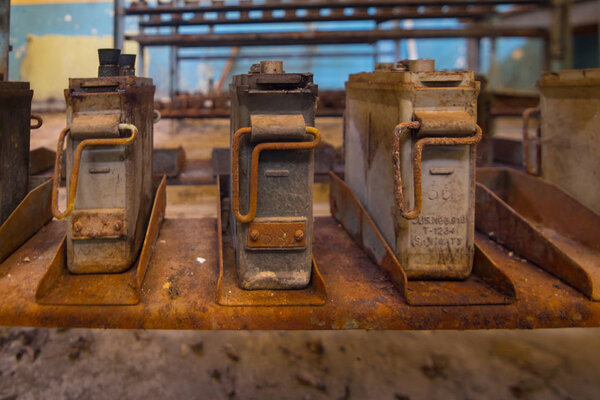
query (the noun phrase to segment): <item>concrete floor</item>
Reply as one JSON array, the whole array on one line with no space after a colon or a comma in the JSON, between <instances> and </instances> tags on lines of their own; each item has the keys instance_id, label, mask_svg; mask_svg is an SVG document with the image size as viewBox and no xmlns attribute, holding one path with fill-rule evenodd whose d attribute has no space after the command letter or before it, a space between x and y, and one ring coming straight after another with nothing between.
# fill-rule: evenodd
<instances>
[{"instance_id":1,"label":"concrete floor","mask_svg":"<svg viewBox=\"0 0 600 400\"><path fill-rule=\"evenodd\" d=\"M126 331L13 328L0 328L0 400L43 399L314 399L589 399L600 398L600 329L573 329L536 331L400 332L333 331L329 332L258 332ZM155 144L162 147L184 145L189 158L206 158L210 156L210 146L228 146L228 122L218 121L161 121L156 130ZM214 215L216 192L212 186L168 188L169 216ZM54 149L57 136L64 123L64 114L45 115L45 128L32 134L32 148L44 146ZM341 145L341 124L339 119L322 119L317 122L327 140L335 145ZM326 188L321 187L316 197L320 213L326 212Z\"/></svg>"}]
</instances>

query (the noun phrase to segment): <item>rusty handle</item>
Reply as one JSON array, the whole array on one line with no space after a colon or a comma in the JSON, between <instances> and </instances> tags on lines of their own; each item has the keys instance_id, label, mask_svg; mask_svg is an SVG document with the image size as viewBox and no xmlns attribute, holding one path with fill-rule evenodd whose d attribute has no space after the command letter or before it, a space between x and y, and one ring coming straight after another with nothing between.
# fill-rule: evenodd
<instances>
[{"instance_id":1,"label":"rusty handle","mask_svg":"<svg viewBox=\"0 0 600 400\"><path fill-rule=\"evenodd\" d=\"M253 149L251 159L250 186L249 211L244 215L240 213L239 200L239 156L240 140L243 135L251 133L252 128L244 127L235 132L232 143L232 204L234 216L236 220L242 223L248 223L254 220L256 214L257 206L258 172L260 153L264 150L307 150L314 149L320 142L320 133L315 127L306 127L306 133L314 136L314 140L309 142L272 142L260 143Z\"/></svg>"},{"instance_id":2,"label":"rusty handle","mask_svg":"<svg viewBox=\"0 0 600 400\"><path fill-rule=\"evenodd\" d=\"M76 149L73 164L73 168L67 196L67 207L64 212L60 212L58 208L58 189L62 173L62 169L63 147L66 136L70 134L70 127L67 127L62 130L59 136L57 148L52 188L52 212L55 218L60 220L65 218L71 214L74 208L78 180L82 153L85 147L98 146L113 146L126 145L132 143L136 138L138 134L138 130L134 125L128 124L118 124L119 131L127 130L131 131L131 136L124 138L108 138L86 139L79 144Z\"/></svg>"},{"instance_id":3,"label":"rusty handle","mask_svg":"<svg viewBox=\"0 0 600 400\"><path fill-rule=\"evenodd\" d=\"M395 130L395 138L393 146L393 155L395 182L395 196L397 206L404 218L410 220L417 218L420 214L422 209L422 152L425 146L430 146L434 145L443 146L472 145L476 144L482 139L482 129L476 124L476 131L475 135L466 137L430 137L422 138L417 141L413 150L413 169L414 191L414 210L408 211L405 206L402 185L402 180L400 164L400 142L401 136L404 132L408 132L412 129L416 130L420 128L421 124L417 121L400 123Z\"/></svg>"},{"instance_id":4,"label":"rusty handle","mask_svg":"<svg viewBox=\"0 0 600 400\"><path fill-rule=\"evenodd\" d=\"M41 116L36 114L31 114L30 119L36 122L35 124L30 124L30 129L38 129L42 126L43 122L43 120Z\"/></svg>"},{"instance_id":5,"label":"rusty handle","mask_svg":"<svg viewBox=\"0 0 600 400\"><path fill-rule=\"evenodd\" d=\"M523 166L528 173L535 176L541 176L540 153L540 145L539 141L540 137L540 131L538 128L537 135L536 152L537 168L535 169L531 168L530 151L530 143L529 130L530 120L532 116L540 112L539 108L526 108L522 115L523 119Z\"/></svg>"}]
</instances>

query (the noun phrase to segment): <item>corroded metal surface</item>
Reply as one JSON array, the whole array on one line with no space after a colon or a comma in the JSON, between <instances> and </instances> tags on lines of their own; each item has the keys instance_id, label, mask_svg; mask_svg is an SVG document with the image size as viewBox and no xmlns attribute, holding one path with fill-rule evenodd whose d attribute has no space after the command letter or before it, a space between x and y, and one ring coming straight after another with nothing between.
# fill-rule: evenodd
<instances>
[{"instance_id":1,"label":"corroded metal surface","mask_svg":"<svg viewBox=\"0 0 600 400\"><path fill-rule=\"evenodd\" d=\"M217 233L219 268L219 274L216 291L216 303L226 306L317 306L325 304L327 297L327 288L313 255L311 270L311 280L305 288L294 290L274 290L270 289L260 290L246 290L241 288L238 283L235 267L235 259L231 233L231 227L229 223L229 202L227 187L227 177L217 176L217 190L219 194L219 200L217 204Z\"/></svg>"},{"instance_id":2,"label":"corroded metal surface","mask_svg":"<svg viewBox=\"0 0 600 400\"><path fill-rule=\"evenodd\" d=\"M477 171L477 192L476 225L479 230L573 286L593 300L600 301L600 215L587 208L556 185L515 170L505 169L482 168Z\"/></svg>"},{"instance_id":3,"label":"corroded metal surface","mask_svg":"<svg viewBox=\"0 0 600 400\"><path fill-rule=\"evenodd\" d=\"M43 226L52 219L51 206L51 190L52 184L49 179L29 192L19 205L0 227L0 263L32 236Z\"/></svg>"},{"instance_id":4,"label":"corroded metal surface","mask_svg":"<svg viewBox=\"0 0 600 400\"><path fill-rule=\"evenodd\" d=\"M248 231L248 237L247 246L250 248L302 248L306 246L306 222L293 222L275 221L272 220L268 222L262 222L254 221L250 223Z\"/></svg>"},{"instance_id":5,"label":"corroded metal surface","mask_svg":"<svg viewBox=\"0 0 600 400\"><path fill-rule=\"evenodd\" d=\"M268 289L300 289L306 287L311 280L313 235L313 192L315 147L320 143L320 133L315 127L315 106L318 90L311 73L285 73L282 61L262 61L251 66L249 73L234 76L229 89L231 97L231 186L231 230L239 285L247 290ZM304 222L305 246L290 248L258 247L248 246L248 237L253 238L248 225L255 220L262 223L273 222Z\"/></svg>"},{"instance_id":6,"label":"corroded metal surface","mask_svg":"<svg viewBox=\"0 0 600 400\"><path fill-rule=\"evenodd\" d=\"M21 202L28 192L30 137L30 122L32 91L28 82L4 82L0 80L0 224L2 224ZM0 15L0 19L5 17Z\"/></svg>"},{"instance_id":7,"label":"corroded metal surface","mask_svg":"<svg viewBox=\"0 0 600 400\"><path fill-rule=\"evenodd\" d=\"M69 213L73 210L94 215L101 209L121 209L124 214L123 234L112 238L104 236L101 240L91 235L89 239L71 236L76 230L68 229L66 245L68 269L73 273L113 273L126 271L134 264L143 242L154 194L152 176L153 122L154 118L153 99L155 88L151 79L132 76L112 76L119 73L118 59L119 49L100 49L99 53L101 77L70 79L65 95L67 110L67 130L61 134L57 151L57 158L62 150L61 139L66 139L66 185L68 189L67 211L59 213L54 206L56 218L68 218L69 223L74 223ZM58 180L61 163L57 162L55 175Z\"/></svg>"},{"instance_id":8,"label":"corroded metal surface","mask_svg":"<svg viewBox=\"0 0 600 400\"><path fill-rule=\"evenodd\" d=\"M0 325L17 325L21 326L174 329L464 329L583 327L600 326L600 303L591 302L578 292L539 268L508 255L507 251L482 235L477 235L476 241L483 251L496 261L500 269L514 283L517 301L509 305L438 307L410 307L382 272L332 218L316 218L315 257L328 288L328 299L325 305L318 307L225 307L217 305L214 296L219 273L216 219L168 219L164 221L142 288L140 303L134 306L49 306L36 304L34 297L36 284L46 271L48 263L66 229L62 222L54 221L44 228L0 266ZM201 264L198 257L206 260Z\"/></svg>"},{"instance_id":9,"label":"corroded metal surface","mask_svg":"<svg viewBox=\"0 0 600 400\"><path fill-rule=\"evenodd\" d=\"M352 191L337 174L331 173L331 182L330 197L332 214L348 231L350 235L378 266L384 271L394 284L408 304L415 306L451 306L485 304L508 304L514 300L515 291L512 282L497 267L494 261L490 258L477 247L474 262L473 274L467 279L463 281L446 281L418 280L408 281L406 272L389 247L373 221Z\"/></svg>"},{"instance_id":10,"label":"corroded metal surface","mask_svg":"<svg viewBox=\"0 0 600 400\"><path fill-rule=\"evenodd\" d=\"M89 274L79 275L70 273L66 264L66 236L62 235L58 246L54 250L44 276L40 279L35 292L35 299L40 304L63 305L133 305L139 303L142 289L142 285L159 232L160 226L164 218L166 203L166 178L163 178L156 191L155 198L142 248L136 264L124 273L114 274ZM64 231L64 225L55 228L57 232Z\"/></svg>"},{"instance_id":11,"label":"corroded metal surface","mask_svg":"<svg viewBox=\"0 0 600 400\"><path fill-rule=\"evenodd\" d=\"M404 268L409 279L464 279L471 273L473 261L476 144L481 140L482 132L476 125L477 98L479 91L479 84L471 71L434 71L433 59L398 63L390 69L377 69L373 72L350 75L346 85L347 107L344 128L345 180L372 218L388 244Z\"/></svg>"}]
</instances>

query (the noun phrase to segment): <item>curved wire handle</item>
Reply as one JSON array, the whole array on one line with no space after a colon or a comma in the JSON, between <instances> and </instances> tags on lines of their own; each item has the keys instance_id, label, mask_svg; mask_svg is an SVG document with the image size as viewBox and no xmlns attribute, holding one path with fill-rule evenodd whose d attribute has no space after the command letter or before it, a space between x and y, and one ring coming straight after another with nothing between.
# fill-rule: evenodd
<instances>
[{"instance_id":1,"label":"curved wire handle","mask_svg":"<svg viewBox=\"0 0 600 400\"><path fill-rule=\"evenodd\" d=\"M536 169L531 168L530 151L530 141L529 130L530 120L533 115L539 114L540 110L536 107L537 108L529 108L525 109L522 115L523 121L523 133L523 166L528 173L535 176L541 176L541 168L540 145L539 141L540 137L540 130L539 127L537 131L536 156L537 164L538 164Z\"/></svg>"},{"instance_id":2,"label":"curved wire handle","mask_svg":"<svg viewBox=\"0 0 600 400\"><path fill-rule=\"evenodd\" d=\"M30 122L30 129L35 130L33 129L38 129L42 126L43 122L43 120L41 116L36 114L31 114L30 116L30 120L32 120L36 122L35 124L31 124Z\"/></svg>"},{"instance_id":3,"label":"curved wire handle","mask_svg":"<svg viewBox=\"0 0 600 400\"><path fill-rule=\"evenodd\" d=\"M425 146L435 145L444 146L467 145L477 144L482 139L482 129L476 124L476 132L474 136L453 138L449 137L428 137L419 139L416 143L413 150L413 169L414 191L414 210L408 211L405 206L402 185L402 180L400 164L400 142L401 136L404 132L408 132L412 129L418 130L421 125L418 121L400 123L395 130L395 136L393 146L393 157L395 181L395 194L396 204L402 215L405 219L411 220L417 218L420 214L422 210L422 151Z\"/></svg>"},{"instance_id":4,"label":"curved wire handle","mask_svg":"<svg viewBox=\"0 0 600 400\"><path fill-rule=\"evenodd\" d=\"M111 146L126 145L132 143L138 135L138 130L133 124L118 124L119 131L127 130L131 131L131 136L124 138L108 138L86 139L81 142L77 147L75 153L71 178L69 184L69 188L67 198L67 207L64 212L60 212L58 208L58 188L60 183L62 172L63 147L66 136L70 134L70 127L67 127L62 130L59 136L57 148L52 188L52 212L54 217L60 220L65 218L71 214L74 208L82 154L85 147L98 146Z\"/></svg>"},{"instance_id":5,"label":"curved wire handle","mask_svg":"<svg viewBox=\"0 0 600 400\"><path fill-rule=\"evenodd\" d=\"M314 140L309 142L271 142L261 143L254 147L251 158L250 188L249 207L249 213L244 215L240 213L239 204L239 154L240 140L243 135L251 133L252 128L244 127L235 132L232 143L232 207L235 219L242 223L249 223L255 219L257 207L257 198L259 157L262 150L305 150L314 149L320 142L321 138L319 130L313 127L306 127L306 133L314 136Z\"/></svg>"}]
</instances>

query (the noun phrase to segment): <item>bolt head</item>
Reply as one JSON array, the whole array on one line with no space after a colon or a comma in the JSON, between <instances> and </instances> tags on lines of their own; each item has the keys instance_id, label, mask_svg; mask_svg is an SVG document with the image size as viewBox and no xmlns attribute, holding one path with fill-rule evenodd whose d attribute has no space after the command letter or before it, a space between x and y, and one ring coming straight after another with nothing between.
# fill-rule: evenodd
<instances>
[{"instance_id":1,"label":"bolt head","mask_svg":"<svg viewBox=\"0 0 600 400\"><path fill-rule=\"evenodd\" d=\"M304 236L304 232L301 230L297 230L294 235L295 240L299 242L303 240Z\"/></svg>"},{"instance_id":2,"label":"bolt head","mask_svg":"<svg viewBox=\"0 0 600 400\"><path fill-rule=\"evenodd\" d=\"M256 230L251 230L250 233L250 237L253 241L257 241L260 235L258 231Z\"/></svg>"},{"instance_id":3,"label":"bolt head","mask_svg":"<svg viewBox=\"0 0 600 400\"><path fill-rule=\"evenodd\" d=\"M80 232L82 229L83 228L81 222L77 221L73 224L73 228L75 232Z\"/></svg>"},{"instance_id":4,"label":"bolt head","mask_svg":"<svg viewBox=\"0 0 600 400\"><path fill-rule=\"evenodd\" d=\"M114 228L116 232L117 231L121 230L122 226L123 225L119 222L115 222L114 224Z\"/></svg>"}]
</instances>

